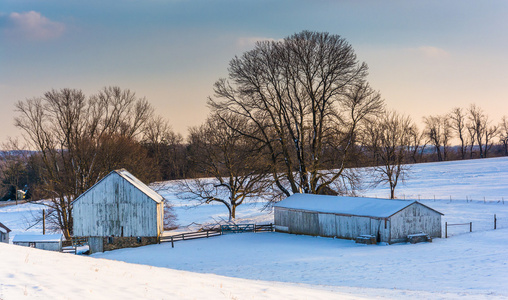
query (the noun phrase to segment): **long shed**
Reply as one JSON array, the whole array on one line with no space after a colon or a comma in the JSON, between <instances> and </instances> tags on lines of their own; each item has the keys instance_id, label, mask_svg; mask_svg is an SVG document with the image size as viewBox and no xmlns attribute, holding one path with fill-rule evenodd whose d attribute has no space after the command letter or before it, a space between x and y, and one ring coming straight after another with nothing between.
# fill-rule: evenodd
<instances>
[{"instance_id":1,"label":"long shed","mask_svg":"<svg viewBox=\"0 0 508 300\"><path fill-rule=\"evenodd\" d=\"M73 201L73 235L77 237L89 237L91 251L95 252L119 248L143 245L157 242L163 232L164 198L139 180L125 169L119 169L111 172L88 190Z\"/></svg>"},{"instance_id":2,"label":"long shed","mask_svg":"<svg viewBox=\"0 0 508 300\"><path fill-rule=\"evenodd\" d=\"M47 235L33 234L16 234L13 239L13 244L23 246L52 251L62 251L62 244L63 234L51 234Z\"/></svg>"},{"instance_id":3,"label":"long shed","mask_svg":"<svg viewBox=\"0 0 508 300\"><path fill-rule=\"evenodd\" d=\"M394 243L407 241L407 235L425 233L432 237L441 237L441 218L443 214L417 201L395 200L367 198L318 195L306 194L295 194L274 205L274 222L276 230L289 233L349 239L354 239L362 235L375 235L378 242Z\"/></svg>"}]
</instances>

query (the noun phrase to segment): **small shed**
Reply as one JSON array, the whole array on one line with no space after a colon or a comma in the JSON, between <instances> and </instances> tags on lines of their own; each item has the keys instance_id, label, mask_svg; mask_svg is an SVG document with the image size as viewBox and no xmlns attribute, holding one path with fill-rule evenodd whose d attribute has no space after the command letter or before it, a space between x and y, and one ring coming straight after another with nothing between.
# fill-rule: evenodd
<instances>
[{"instance_id":1,"label":"small shed","mask_svg":"<svg viewBox=\"0 0 508 300\"><path fill-rule=\"evenodd\" d=\"M123 168L111 172L72 202L73 208L73 236L78 237L88 237L89 244L91 252L99 252L126 247L131 247L157 243L163 232L164 198Z\"/></svg>"},{"instance_id":2,"label":"small shed","mask_svg":"<svg viewBox=\"0 0 508 300\"><path fill-rule=\"evenodd\" d=\"M6 226L0 222L0 242L7 243L9 243L9 233L11 230Z\"/></svg>"},{"instance_id":3,"label":"small shed","mask_svg":"<svg viewBox=\"0 0 508 300\"><path fill-rule=\"evenodd\" d=\"M289 233L349 239L354 239L363 235L372 235L376 237L376 241L389 243L406 242L408 235L424 233L432 237L441 237L441 218L443 214L417 201L379 199L369 198L332 196L305 194L295 194L274 205L274 222L276 230Z\"/></svg>"},{"instance_id":4,"label":"small shed","mask_svg":"<svg viewBox=\"0 0 508 300\"><path fill-rule=\"evenodd\" d=\"M57 251L62 251L62 244L63 234L38 235L26 234L16 234L13 239L13 244L17 245L30 247L44 250Z\"/></svg>"}]
</instances>

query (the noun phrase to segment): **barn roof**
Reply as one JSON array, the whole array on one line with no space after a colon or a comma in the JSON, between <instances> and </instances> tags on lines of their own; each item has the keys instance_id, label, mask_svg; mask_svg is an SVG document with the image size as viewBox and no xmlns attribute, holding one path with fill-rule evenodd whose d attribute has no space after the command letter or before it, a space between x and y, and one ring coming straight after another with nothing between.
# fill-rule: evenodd
<instances>
[{"instance_id":1,"label":"barn roof","mask_svg":"<svg viewBox=\"0 0 508 300\"><path fill-rule=\"evenodd\" d=\"M18 234L16 235L15 235L12 241L13 243L16 242L58 242L62 240L63 235L61 234L38 235L30 234Z\"/></svg>"},{"instance_id":2,"label":"barn roof","mask_svg":"<svg viewBox=\"0 0 508 300\"><path fill-rule=\"evenodd\" d=\"M76 198L73 202L77 201L84 195L91 190L102 181L113 174L117 174L118 175L131 184L146 195L153 200L158 203L163 202L164 198L133 175L125 169L118 169L120 170L115 170L111 172L100 180L90 188L82 194Z\"/></svg>"},{"instance_id":3,"label":"barn roof","mask_svg":"<svg viewBox=\"0 0 508 300\"><path fill-rule=\"evenodd\" d=\"M305 194L294 194L278 203L274 206L285 208L319 212L371 217L380 218L386 218L391 216L414 203L422 204L416 201L402 200L395 200L371 198L334 196Z\"/></svg>"},{"instance_id":4,"label":"barn roof","mask_svg":"<svg viewBox=\"0 0 508 300\"><path fill-rule=\"evenodd\" d=\"M4 232L5 233L9 233L11 230L6 226L0 222L0 231Z\"/></svg>"}]
</instances>

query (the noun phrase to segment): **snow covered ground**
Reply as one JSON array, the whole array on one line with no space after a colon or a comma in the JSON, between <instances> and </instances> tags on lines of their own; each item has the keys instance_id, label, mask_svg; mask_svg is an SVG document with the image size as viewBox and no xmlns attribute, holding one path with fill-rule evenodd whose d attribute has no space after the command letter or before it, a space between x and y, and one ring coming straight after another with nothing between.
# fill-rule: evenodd
<instances>
[{"instance_id":1,"label":"snow covered ground","mask_svg":"<svg viewBox=\"0 0 508 300\"><path fill-rule=\"evenodd\" d=\"M19 299L23 296L47 298L108 298L257 299L347 299L380 298L459 299L508 299L508 195L508 157L479 160L420 164L413 166L410 178L396 190L398 198L415 199L445 214L442 222L455 223L473 222L473 233L469 233L469 226L454 226L449 229L450 239L435 239L433 243L366 246L345 240L273 233L254 233L234 234L198 240L177 242L174 249L169 243L95 254L91 257L82 257L0 244L0 299ZM222 205L197 206L193 203L178 199L173 191L167 190L162 193L173 204L181 230L190 230L227 219L227 209ZM34 203L0 208L0 221L12 229L11 239L15 234L25 232L33 215L40 214L43 207ZM263 203L246 203L237 208L238 223L269 223L274 220L270 211L262 211ZM386 197L389 192L385 186L362 192L367 197ZM41 232L40 224L27 229L30 233ZM498 230L493 230L494 213L498 219Z\"/></svg>"}]
</instances>

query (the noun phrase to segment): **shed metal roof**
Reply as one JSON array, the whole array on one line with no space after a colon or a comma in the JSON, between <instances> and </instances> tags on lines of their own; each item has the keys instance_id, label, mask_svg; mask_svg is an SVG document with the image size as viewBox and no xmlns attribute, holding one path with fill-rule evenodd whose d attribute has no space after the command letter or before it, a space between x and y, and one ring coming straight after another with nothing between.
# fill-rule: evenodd
<instances>
[{"instance_id":1,"label":"shed metal roof","mask_svg":"<svg viewBox=\"0 0 508 300\"><path fill-rule=\"evenodd\" d=\"M16 235L15 235L12 242L60 242L64 236L61 234L38 235L30 234L18 234Z\"/></svg>"},{"instance_id":2,"label":"shed metal roof","mask_svg":"<svg viewBox=\"0 0 508 300\"><path fill-rule=\"evenodd\" d=\"M120 170L115 170L111 172L100 180L90 188L74 200L73 203L77 201L84 195L91 190L102 181L113 174L117 174L118 175L127 181L154 201L158 203L164 201L164 198L133 175L125 169L118 169Z\"/></svg>"},{"instance_id":3,"label":"shed metal roof","mask_svg":"<svg viewBox=\"0 0 508 300\"><path fill-rule=\"evenodd\" d=\"M378 218L386 218L391 216L414 203L422 204L416 201L406 200L395 200L371 198L334 196L307 194L294 194L278 203L274 206L285 208L336 214L347 215L364 216Z\"/></svg>"}]
</instances>

